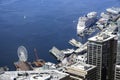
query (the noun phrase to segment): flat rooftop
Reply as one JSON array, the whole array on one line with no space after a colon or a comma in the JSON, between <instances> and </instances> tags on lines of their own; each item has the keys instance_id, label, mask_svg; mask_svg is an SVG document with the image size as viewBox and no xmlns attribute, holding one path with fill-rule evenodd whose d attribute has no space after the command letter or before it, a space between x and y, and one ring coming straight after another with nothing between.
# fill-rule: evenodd
<instances>
[{"instance_id":1,"label":"flat rooftop","mask_svg":"<svg viewBox=\"0 0 120 80\"><path fill-rule=\"evenodd\" d=\"M67 72L67 73L79 76L83 78L85 78L85 77L89 71L93 70L94 68L94 72L96 67L96 66L91 65L87 64L80 62L82 63L77 63L73 64L70 66L65 67L65 72Z\"/></svg>"},{"instance_id":2,"label":"flat rooftop","mask_svg":"<svg viewBox=\"0 0 120 80\"><path fill-rule=\"evenodd\" d=\"M107 41L116 37L116 35L112 35L112 34L109 35L105 33L102 33L102 34L92 37L87 40L97 42L103 42Z\"/></svg>"},{"instance_id":3,"label":"flat rooftop","mask_svg":"<svg viewBox=\"0 0 120 80\"><path fill-rule=\"evenodd\" d=\"M2 74L0 74L0 80L15 80L13 79L20 80L47 80L45 79L54 80L59 80L67 76L68 76L68 74L55 70L43 70L39 71L7 71Z\"/></svg>"},{"instance_id":4,"label":"flat rooftop","mask_svg":"<svg viewBox=\"0 0 120 80\"><path fill-rule=\"evenodd\" d=\"M75 68L81 70L88 71L94 68L95 68L95 66L81 62L80 63L76 63L70 66L71 68Z\"/></svg>"}]
</instances>

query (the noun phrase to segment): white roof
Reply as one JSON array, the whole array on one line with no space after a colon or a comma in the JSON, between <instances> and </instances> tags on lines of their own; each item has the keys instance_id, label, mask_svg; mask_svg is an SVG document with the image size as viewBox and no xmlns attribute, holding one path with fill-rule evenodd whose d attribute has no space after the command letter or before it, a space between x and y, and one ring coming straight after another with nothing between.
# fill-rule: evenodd
<instances>
[{"instance_id":1,"label":"white roof","mask_svg":"<svg viewBox=\"0 0 120 80\"><path fill-rule=\"evenodd\" d=\"M72 68L73 68L86 71L90 70L94 68L95 68L95 66L81 62L80 63L76 63L70 66Z\"/></svg>"},{"instance_id":2,"label":"white roof","mask_svg":"<svg viewBox=\"0 0 120 80\"><path fill-rule=\"evenodd\" d=\"M44 70L38 71L40 70L36 71L7 71L3 74L0 75L0 80L14 80L14 78L17 78L17 80L44 80L48 79L53 80L58 80L67 76L68 76L68 74L61 72L60 72L56 70ZM28 76L25 76L27 72ZM18 74L21 74L21 76L18 76ZM51 78L49 77L53 77Z\"/></svg>"},{"instance_id":3,"label":"white roof","mask_svg":"<svg viewBox=\"0 0 120 80\"><path fill-rule=\"evenodd\" d=\"M110 34L112 35L102 34L104 35L99 35L92 37L87 40L91 41L102 42L104 42L111 39L115 37L115 35Z\"/></svg>"}]
</instances>

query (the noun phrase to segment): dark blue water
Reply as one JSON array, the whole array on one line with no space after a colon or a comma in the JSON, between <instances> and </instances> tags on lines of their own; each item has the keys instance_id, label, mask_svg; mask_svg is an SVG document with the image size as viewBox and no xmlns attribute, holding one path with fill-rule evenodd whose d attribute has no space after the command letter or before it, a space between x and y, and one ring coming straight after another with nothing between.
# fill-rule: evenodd
<instances>
[{"instance_id":1,"label":"dark blue water","mask_svg":"<svg viewBox=\"0 0 120 80\"><path fill-rule=\"evenodd\" d=\"M13 69L13 62L14 62L18 60L17 53L17 49L20 45L24 45L27 48L29 57L28 61L32 61L35 59L33 51L33 48L37 48L39 57L45 60L46 61L57 62L55 58L49 53L49 49L53 48L52 47L52 46L56 46L60 49L64 49L72 47L68 44L68 42L71 38L75 38L79 40L79 39L76 34L76 26L78 18L83 15L86 14L91 11L96 11L99 13L103 11L105 11L106 8L111 7L120 7L120 0L0 0L0 66L4 66L6 65L12 69Z\"/></svg>"}]
</instances>

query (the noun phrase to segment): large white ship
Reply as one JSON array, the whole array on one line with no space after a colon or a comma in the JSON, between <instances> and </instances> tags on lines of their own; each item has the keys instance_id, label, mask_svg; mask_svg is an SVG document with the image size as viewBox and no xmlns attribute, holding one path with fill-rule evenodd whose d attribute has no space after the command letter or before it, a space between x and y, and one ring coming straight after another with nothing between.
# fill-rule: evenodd
<instances>
[{"instance_id":1,"label":"large white ship","mask_svg":"<svg viewBox=\"0 0 120 80\"><path fill-rule=\"evenodd\" d=\"M89 13L85 16L79 18L77 26L77 34L81 36L85 35L84 34L84 31L85 29L90 27L90 26L96 22L97 16L97 12L91 12Z\"/></svg>"},{"instance_id":2,"label":"large white ship","mask_svg":"<svg viewBox=\"0 0 120 80\"><path fill-rule=\"evenodd\" d=\"M113 7L111 8L107 8L106 11L113 14L120 14L120 8L117 8Z\"/></svg>"}]
</instances>

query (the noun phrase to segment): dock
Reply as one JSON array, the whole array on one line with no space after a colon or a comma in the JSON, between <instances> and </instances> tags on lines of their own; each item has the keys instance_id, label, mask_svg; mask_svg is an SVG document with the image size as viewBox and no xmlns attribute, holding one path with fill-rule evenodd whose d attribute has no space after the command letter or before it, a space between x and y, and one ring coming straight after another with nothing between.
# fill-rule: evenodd
<instances>
[{"instance_id":1,"label":"dock","mask_svg":"<svg viewBox=\"0 0 120 80\"><path fill-rule=\"evenodd\" d=\"M68 42L73 46L77 47L81 47L82 43L81 43L74 39L72 39Z\"/></svg>"},{"instance_id":2,"label":"dock","mask_svg":"<svg viewBox=\"0 0 120 80\"><path fill-rule=\"evenodd\" d=\"M53 54L57 59L57 60L62 61L64 59L65 55L61 53L61 51L54 46L51 50L48 51Z\"/></svg>"},{"instance_id":3,"label":"dock","mask_svg":"<svg viewBox=\"0 0 120 80\"><path fill-rule=\"evenodd\" d=\"M73 52L78 53L79 53L83 51L87 50L87 46L88 42L84 43L86 44L81 45L81 47L80 47Z\"/></svg>"},{"instance_id":4,"label":"dock","mask_svg":"<svg viewBox=\"0 0 120 80\"><path fill-rule=\"evenodd\" d=\"M75 50L74 49L70 49L60 50L54 46L51 50L48 51L51 52L57 59L58 60L62 61L63 60L65 56L72 54Z\"/></svg>"}]
</instances>

